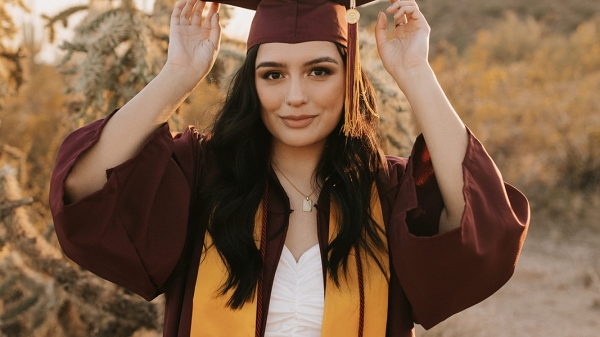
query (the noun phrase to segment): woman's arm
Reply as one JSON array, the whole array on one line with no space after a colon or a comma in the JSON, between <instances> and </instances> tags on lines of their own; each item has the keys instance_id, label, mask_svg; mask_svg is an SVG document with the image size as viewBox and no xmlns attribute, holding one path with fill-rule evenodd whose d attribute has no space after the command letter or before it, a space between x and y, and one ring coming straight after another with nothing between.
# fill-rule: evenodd
<instances>
[{"instance_id":1,"label":"woman's arm","mask_svg":"<svg viewBox=\"0 0 600 337\"><path fill-rule=\"evenodd\" d=\"M440 220L440 232L444 232L460 226L465 204L463 193L463 173L462 164L468 144L466 128L446 97L428 62L429 38L430 28L414 0L408 1L391 0L392 4L386 11L394 16L394 36L390 39L387 35L387 24L385 15L380 12L376 28L376 37L379 53L384 66L393 77L400 88L405 94L413 109L413 115L426 141L444 204Z\"/></svg>"},{"instance_id":2,"label":"woman's arm","mask_svg":"<svg viewBox=\"0 0 600 337\"><path fill-rule=\"evenodd\" d=\"M70 201L74 202L93 192L102 188L106 181L106 170L120 164L133 157L151 133L167 120L207 74L214 63L219 49L221 30L217 13L219 6L216 2L212 4L205 20L202 19L202 12L205 7L205 2L194 0L179 0L173 11L170 26L170 39L167 62L159 74L141 91L112 117L104 128L98 142L79 158L65 181L65 191Z\"/></svg>"}]
</instances>

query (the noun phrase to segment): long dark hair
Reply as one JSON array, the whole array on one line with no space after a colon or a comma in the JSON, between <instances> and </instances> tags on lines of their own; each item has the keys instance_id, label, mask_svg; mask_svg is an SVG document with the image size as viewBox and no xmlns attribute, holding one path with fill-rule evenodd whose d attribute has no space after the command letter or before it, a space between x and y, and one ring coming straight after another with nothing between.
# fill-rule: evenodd
<instances>
[{"instance_id":1,"label":"long dark hair","mask_svg":"<svg viewBox=\"0 0 600 337\"><path fill-rule=\"evenodd\" d=\"M209 220L208 231L228 270L228 276L220 290L222 295L233 289L228 305L235 309L240 308L255 295L255 289L263 268L263 261L253 239L255 214L264 194L270 170L271 135L263 124L260 115L260 104L255 84L255 64L259 45L248 50L245 62L232 79L223 107L215 118L209 149L215 156L217 178L203 191L200 204ZM365 252L374 258L382 272L383 268L374 253L386 250L379 236L379 229L370 215L370 199L375 176L380 169L385 168L383 156L378 137L378 117L368 108L376 105L375 90L365 74L361 72L366 87L361 96L360 105L363 128L362 137L348 138L342 133L343 117L328 138L314 176L322 190L329 191L339 210L340 227L337 236L328 247L327 271L338 286L342 274L346 273L349 253L353 247ZM346 57L345 46L337 46L345 63Z\"/></svg>"}]
</instances>

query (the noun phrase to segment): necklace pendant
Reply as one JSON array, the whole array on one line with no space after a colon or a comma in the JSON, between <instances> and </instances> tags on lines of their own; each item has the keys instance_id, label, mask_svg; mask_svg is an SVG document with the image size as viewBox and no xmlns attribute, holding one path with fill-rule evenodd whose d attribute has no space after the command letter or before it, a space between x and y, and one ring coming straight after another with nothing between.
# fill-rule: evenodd
<instances>
[{"instance_id":1,"label":"necklace pendant","mask_svg":"<svg viewBox=\"0 0 600 337\"><path fill-rule=\"evenodd\" d=\"M303 211L307 212L311 212L312 210L312 199L311 201L308 197L304 200L303 201Z\"/></svg>"}]
</instances>

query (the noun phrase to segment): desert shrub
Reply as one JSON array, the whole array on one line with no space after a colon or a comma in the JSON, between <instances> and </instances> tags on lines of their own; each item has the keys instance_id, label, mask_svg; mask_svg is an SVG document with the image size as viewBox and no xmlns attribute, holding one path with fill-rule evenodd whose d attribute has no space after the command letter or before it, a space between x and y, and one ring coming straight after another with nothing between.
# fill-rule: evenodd
<instances>
[{"instance_id":1,"label":"desert shrub","mask_svg":"<svg viewBox=\"0 0 600 337\"><path fill-rule=\"evenodd\" d=\"M569 35L553 33L542 23L531 18L520 19L514 14L509 14L494 27L478 33L476 41L462 54L451 44L446 43L432 63L450 99L467 124L484 143L508 180L529 192L530 198L538 200L540 205L550 205L544 199L558 197L556 190L587 194L600 191L600 97L597 92L600 85L600 23L595 17L583 23Z\"/></svg>"}]
</instances>

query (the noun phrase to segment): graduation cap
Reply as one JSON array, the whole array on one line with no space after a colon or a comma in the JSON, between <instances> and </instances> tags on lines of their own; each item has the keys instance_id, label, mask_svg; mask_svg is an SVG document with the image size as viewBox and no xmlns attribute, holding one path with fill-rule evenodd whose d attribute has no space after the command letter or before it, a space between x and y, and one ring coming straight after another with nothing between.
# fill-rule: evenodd
<instances>
[{"instance_id":1,"label":"graduation cap","mask_svg":"<svg viewBox=\"0 0 600 337\"><path fill-rule=\"evenodd\" d=\"M359 112L359 101L360 95L364 90L364 85L362 81L360 63L358 51L358 26L359 14L356 7L370 2L374 0L244 0L215 0L221 3L256 11L249 33L247 44L248 49L260 44L276 42L285 43L298 43L312 41L328 41L338 43L347 47L346 73L345 121L343 129L346 136L353 137L359 137L362 133ZM371 107L366 107L373 113Z\"/></svg>"}]
</instances>

